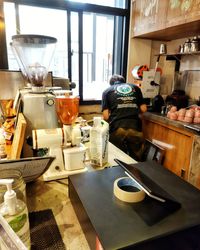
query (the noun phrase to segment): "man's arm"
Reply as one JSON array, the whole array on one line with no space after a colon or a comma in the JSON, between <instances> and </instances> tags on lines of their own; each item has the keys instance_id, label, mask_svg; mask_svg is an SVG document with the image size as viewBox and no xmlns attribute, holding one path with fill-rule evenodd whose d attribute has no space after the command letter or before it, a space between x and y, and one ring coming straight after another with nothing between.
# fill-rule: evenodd
<instances>
[{"instance_id":1,"label":"man's arm","mask_svg":"<svg viewBox=\"0 0 200 250\"><path fill-rule=\"evenodd\" d=\"M139 87L135 87L135 89L137 93L137 103L139 107L140 112L143 113L147 111L147 106L144 102L143 95L141 89Z\"/></svg>"},{"instance_id":2,"label":"man's arm","mask_svg":"<svg viewBox=\"0 0 200 250\"><path fill-rule=\"evenodd\" d=\"M141 113L143 113L147 111L147 105L146 104L142 104L141 106L140 104L140 109Z\"/></svg>"},{"instance_id":3,"label":"man's arm","mask_svg":"<svg viewBox=\"0 0 200 250\"><path fill-rule=\"evenodd\" d=\"M103 110L103 119L106 121L108 121L110 113L108 109L104 109L106 110Z\"/></svg>"}]
</instances>

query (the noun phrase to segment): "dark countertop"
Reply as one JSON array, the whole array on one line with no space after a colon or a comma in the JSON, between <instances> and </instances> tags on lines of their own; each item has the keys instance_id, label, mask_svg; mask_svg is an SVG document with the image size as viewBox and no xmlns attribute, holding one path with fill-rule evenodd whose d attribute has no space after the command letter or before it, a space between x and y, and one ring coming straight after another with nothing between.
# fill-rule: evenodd
<instances>
[{"instance_id":1,"label":"dark countertop","mask_svg":"<svg viewBox=\"0 0 200 250\"><path fill-rule=\"evenodd\" d=\"M156 239L162 239L177 232L181 233L179 238L173 238L171 242L168 237L165 242L160 242L163 248L147 248L150 249L188 249L188 244L192 243L184 235L182 230L190 228L200 225L200 191L163 167L153 162L135 164L141 171L145 173L178 201L182 204L180 209L165 217L161 220L150 226L145 221L143 215L152 216L158 215L155 207L149 208L148 203L142 204L138 211L137 202L136 206L119 201L113 194L113 184L116 179L125 175L124 170L120 166L94 172L80 174L69 177L71 185L73 186L97 234L104 249L119 249L129 247L132 249L142 249L136 247L144 242L144 250L148 244ZM192 231L190 236L198 235ZM143 208L147 208L145 213ZM200 245L199 239L196 239ZM164 247L168 244L168 248ZM154 200L155 204L158 202Z\"/></svg>"},{"instance_id":2,"label":"dark countertop","mask_svg":"<svg viewBox=\"0 0 200 250\"><path fill-rule=\"evenodd\" d=\"M154 120L154 121L163 123L167 125L176 127L177 128L181 129L186 132L189 132L195 135L199 135L197 131L196 133L195 131L188 128L184 127L184 125L188 125L188 123L183 122L175 120L173 120L169 119L166 115L162 115L161 113L149 112L145 112L143 115L144 118L147 119ZM189 125L193 125L195 124L191 124ZM200 128L200 125L196 125L199 126Z\"/></svg>"}]
</instances>

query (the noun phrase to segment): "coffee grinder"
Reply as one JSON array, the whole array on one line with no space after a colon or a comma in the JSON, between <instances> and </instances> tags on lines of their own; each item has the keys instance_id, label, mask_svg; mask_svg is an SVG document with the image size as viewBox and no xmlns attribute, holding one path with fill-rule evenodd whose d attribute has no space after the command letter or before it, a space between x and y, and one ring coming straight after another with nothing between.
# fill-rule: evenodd
<instances>
[{"instance_id":1,"label":"coffee grinder","mask_svg":"<svg viewBox=\"0 0 200 250\"><path fill-rule=\"evenodd\" d=\"M50 166L48 170L44 173L43 178L46 182L47 181L65 178L70 175L79 173L87 170L84 164L85 156L86 152L86 148L81 142L81 131L80 124L76 124L75 122L79 112L79 97L71 95L65 95L61 96L57 96L55 100L58 118L63 125L61 128L51 129L38 129L32 131L33 145L33 149L37 150L43 148L49 148L49 155L56 157Z\"/></svg>"},{"instance_id":2,"label":"coffee grinder","mask_svg":"<svg viewBox=\"0 0 200 250\"><path fill-rule=\"evenodd\" d=\"M31 88L25 88L20 90L20 99L22 102L22 112L24 115L27 122L26 137L31 135L33 129L37 129L54 128L58 127L58 121L55 108L55 96L53 92L48 90L44 85L44 81L47 76L50 63L54 53L57 40L56 38L48 36L23 34L24 35L16 35L12 36L12 42L11 44L18 62L20 62L19 66L23 66L22 72L25 72L26 76L28 80L31 84ZM23 149L23 157L33 156L30 146L25 143Z\"/></svg>"}]
</instances>

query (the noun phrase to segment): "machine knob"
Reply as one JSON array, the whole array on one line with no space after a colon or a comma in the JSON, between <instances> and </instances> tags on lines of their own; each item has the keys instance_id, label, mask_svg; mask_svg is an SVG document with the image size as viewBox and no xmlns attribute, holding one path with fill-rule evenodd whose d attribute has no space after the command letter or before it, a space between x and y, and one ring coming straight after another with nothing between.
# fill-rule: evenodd
<instances>
[{"instance_id":1,"label":"machine knob","mask_svg":"<svg viewBox=\"0 0 200 250\"><path fill-rule=\"evenodd\" d=\"M53 106L55 102L54 99L49 99L48 98L47 103L49 106Z\"/></svg>"}]
</instances>

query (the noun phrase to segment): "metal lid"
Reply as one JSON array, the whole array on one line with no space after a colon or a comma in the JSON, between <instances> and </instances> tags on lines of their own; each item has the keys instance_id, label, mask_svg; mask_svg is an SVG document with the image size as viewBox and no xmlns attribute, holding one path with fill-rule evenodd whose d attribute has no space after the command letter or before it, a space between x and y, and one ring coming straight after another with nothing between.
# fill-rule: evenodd
<instances>
[{"instance_id":1,"label":"metal lid","mask_svg":"<svg viewBox=\"0 0 200 250\"><path fill-rule=\"evenodd\" d=\"M15 41L21 42L22 43L39 44L45 44L56 43L57 41L57 39L53 37L49 36L40 35L32 34L19 34L21 35L16 35L12 36L12 40Z\"/></svg>"}]
</instances>

